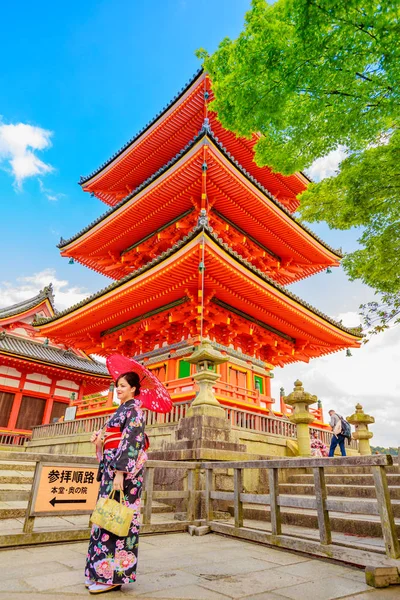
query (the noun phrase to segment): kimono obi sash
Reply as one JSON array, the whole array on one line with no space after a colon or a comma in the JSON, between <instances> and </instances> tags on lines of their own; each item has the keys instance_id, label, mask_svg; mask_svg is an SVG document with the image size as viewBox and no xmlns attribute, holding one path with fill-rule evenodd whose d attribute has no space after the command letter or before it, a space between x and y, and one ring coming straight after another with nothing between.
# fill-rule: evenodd
<instances>
[{"instance_id":1,"label":"kimono obi sash","mask_svg":"<svg viewBox=\"0 0 400 600\"><path fill-rule=\"evenodd\" d=\"M116 426L117 427L107 427L105 431L103 443L103 451L110 450L118 448L120 442L123 436L121 432L120 427ZM145 438L144 443L144 451L147 451L150 445L148 435L144 434Z\"/></svg>"},{"instance_id":2,"label":"kimono obi sash","mask_svg":"<svg viewBox=\"0 0 400 600\"><path fill-rule=\"evenodd\" d=\"M103 443L103 451L118 448L120 442L122 438L122 434L119 426L115 427L107 427L105 431Z\"/></svg>"}]
</instances>

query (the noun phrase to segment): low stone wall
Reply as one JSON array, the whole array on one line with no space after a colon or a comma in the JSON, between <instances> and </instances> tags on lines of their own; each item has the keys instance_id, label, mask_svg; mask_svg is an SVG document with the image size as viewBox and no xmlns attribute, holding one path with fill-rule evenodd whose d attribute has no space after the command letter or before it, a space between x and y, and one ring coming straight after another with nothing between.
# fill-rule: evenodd
<instances>
[{"instance_id":1,"label":"low stone wall","mask_svg":"<svg viewBox=\"0 0 400 600\"><path fill-rule=\"evenodd\" d=\"M278 457L293 456L293 452L291 449L296 442L288 439L261 433L254 432L243 429L232 429L233 436L237 442L246 446L247 453L257 455L264 457ZM83 433L66 436L57 436L28 441L24 448L28 452L39 452L53 454L60 454L94 456L94 445L90 443L90 433ZM147 426L146 431L149 437L152 451L162 451L168 444L173 443L178 425L174 424L167 425L166 424Z\"/></svg>"}]
</instances>

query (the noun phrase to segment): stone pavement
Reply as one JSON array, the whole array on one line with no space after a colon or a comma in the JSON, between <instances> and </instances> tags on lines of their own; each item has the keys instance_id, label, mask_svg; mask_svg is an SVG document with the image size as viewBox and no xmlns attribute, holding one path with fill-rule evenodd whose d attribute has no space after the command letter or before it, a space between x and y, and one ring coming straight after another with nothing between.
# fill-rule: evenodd
<instances>
[{"instance_id":1,"label":"stone pavement","mask_svg":"<svg viewBox=\"0 0 400 600\"><path fill-rule=\"evenodd\" d=\"M400 586L376 590L365 585L363 571L239 540L211 534L201 537L190 537L187 533L165 535L143 536L140 542L139 555L138 582L117 592L111 592L104 597L110 600L130 599L221 600L231 599L262 600L335 600L341 598L357 600L400 600ZM55 598L63 600L87 600L90 596L83 586L83 568L87 547L86 541L73 543L0 551L0 600L51 600Z\"/></svg>"}]
</instances>

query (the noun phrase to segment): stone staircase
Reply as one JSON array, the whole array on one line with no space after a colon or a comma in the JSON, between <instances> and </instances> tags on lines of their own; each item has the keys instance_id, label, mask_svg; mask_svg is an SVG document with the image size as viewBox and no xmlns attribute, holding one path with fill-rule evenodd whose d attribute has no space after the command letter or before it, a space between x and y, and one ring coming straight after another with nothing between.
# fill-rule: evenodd
<instances>
[{"instance_id":1,"label":"stone staircase","mask_svg":"<svg viewBox=\"0 0 400 600\"><path fill-rule=\"evenodd\" d=\"M327 489L328 499L338 501L342 500L349 504L353 503L359 507L361 503L375 504L377 508L373 476L369 468L362 467L325 468L325 478ZM351 536L375 538L382 538L382 533L379 514L372 515L348 512L336 512L330 511L330 519L332 531ZM288 475L287 480L279 485L279 495L285 497L297 497L310 498L314 496L314 488L312 471L301 474ZM289 526L318 529L317 513L315 509L281 507L281 517L283 526ZM391 501L398 534L400 540L400 465L395 465L386 469ZM270 511L268 506L248 505L244 504L244 518L259 521L270 521ZM233 507L229 507L229 512L233 515Z\"/></svg>"},{"instance_id":2,"label":"stone staircase","mask_svg":"<svg viewBox=\"0 0 400 600\"><path fill-rule=\"evenodd\" d=\"M33 480L35 466L35 462L22 462L10 461L6 460L0 460L0 515L1 529L7 529L12 525L14 525L13 529L22 527L23 520L25 516ZM10 523L14 519L18 519L18 523Z\"/></svg>"}]
</instances>

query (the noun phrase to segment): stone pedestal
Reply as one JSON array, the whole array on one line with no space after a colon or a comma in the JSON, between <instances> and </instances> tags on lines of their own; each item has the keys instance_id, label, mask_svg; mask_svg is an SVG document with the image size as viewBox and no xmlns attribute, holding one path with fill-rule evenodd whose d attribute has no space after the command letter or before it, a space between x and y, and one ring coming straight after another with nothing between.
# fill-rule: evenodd
<instances>
[{"instance_id":1,"label":"stone pedestal","mask_svg":"<svg viewBox=\"0 0 400 600\"><path fill-rule=\"evenodd\" d=\"M304 457L311 456L311 452L309 428L309 424L313 422L314 418L309 411L309 406L317 402L317 396L305 392L301 381L297 380L294 385L295 386L293 392L284 397L285 404L293 406L293 414L289 416L290 421L297 424L297 437L299 449L299 455Z\"/></svg>"},{"instance_id":2,"label":"stone pedestal","mask_svg":"<svg viewBox=\"0 0 400 600\"><path fill-rule=\"evenodd\" d=\"M375 421L374 417L364 413L363 408L360 404L356 404L356 412L347 418L347 421L355 427L355 431L352 435L353 439L359 440L359 451L361 455L371 455L371 449L369 440L373 437L373 433L368 430L368 425L374 423Z\"/></svg>"}]
</instances>

